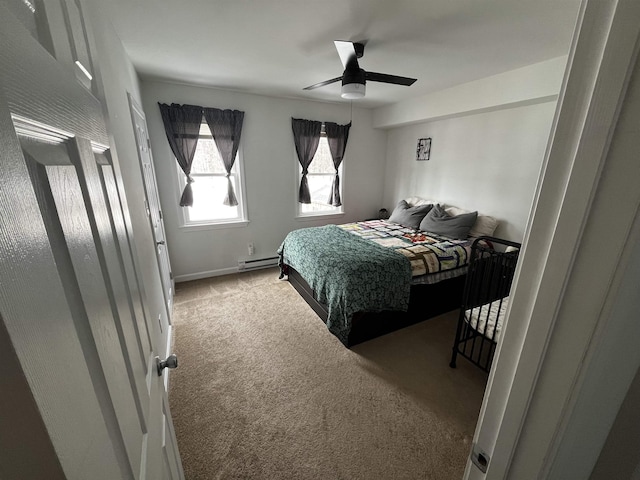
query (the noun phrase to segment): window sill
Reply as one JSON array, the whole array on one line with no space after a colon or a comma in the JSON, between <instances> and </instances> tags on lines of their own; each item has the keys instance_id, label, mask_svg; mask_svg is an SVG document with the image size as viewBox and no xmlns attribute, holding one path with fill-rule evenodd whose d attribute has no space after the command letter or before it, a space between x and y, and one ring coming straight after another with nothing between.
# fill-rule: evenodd
<instances>
[{"instance_id":1,"label":"window sill","mask_svg":"<svg viewBox=\"0 0 640 480\"><path fill-rule=\"evenodd\" d=\"M333 217L337 217L344 216L346 212L337 212L335 213L325 213L315 214L297 215L295 218L296 221L312 221L317 220L328 219Z\"/></svg>"},{"instance_id":2,"label":"window sill","mask_svg":"<svg viewBox=\"0 0 640 480\"><path fill-rule=\"evenodd\" d=\"M213 230L231 228L245 227L249 225L249 220L234 220L234 221L214 223L185 224L179 226L179 230L188 231Z\"/></svg>"}]
</instances>

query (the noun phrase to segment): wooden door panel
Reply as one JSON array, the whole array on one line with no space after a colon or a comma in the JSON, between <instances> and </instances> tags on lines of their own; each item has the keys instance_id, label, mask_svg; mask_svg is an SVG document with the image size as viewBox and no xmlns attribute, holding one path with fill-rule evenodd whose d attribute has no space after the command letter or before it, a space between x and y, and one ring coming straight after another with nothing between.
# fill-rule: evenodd
<instances>
[{"instance_id":1,"label":"wooden door panel","mask_svg":"<svg viewBox=\"0 0 640 480\"><path fill-rule=\"evenodd\" d=\"M12 448L0 451L3 474L19 470L31 480L66 477L105 479L126 478L128 458L120 445L112 440L114 420L105 410L97 392L106 390L106 384L91 372L100 360L83 341L89 329L72 310L63 285L69 268L55 259L55 237L49 237L16 133L4 93L0 90L0 226L0 320L3 324L0 336L9 335L2 340L12 346L15 362L3 363L2 382L10 392L6 397L14 402L0 417L0 435ZM21 435L14 435L4 419L14 415L22 430ZM40 438L41 434L47 436L51 442L50 447L40 440L37 445L20 443L20 439ZM17 377L28 386L29 392L23 393L14 387ZM49 461L50 457L57 458L63 473L55 470ZM25 412L24 403L37 403L37 411ZM49 474L41 474L48 466L52 468ZM34 464L23 470L24 463ZM41 417L31 418L34 413Z\"/></svg>"},{"instance_id":2,"label":"wooden door panel","mask_svg":"<svg viewBox=\"0 0 640 480\"><path fill-rule=\"evenodd\" d=\"M9 109L13 116L25 118L35 123L41 123L57 130L90 139L95 142L107 145L109 140L102 115L102 106L90 91L80 86L70 68L61 64L32 37L0 2L0 28L2 43L0 50L0 61L3 87Z\"/></svg>"},{"instance_id":3,"label":"wooden door panel","mask_svg":"<svg viewBox=\"0 0 640 480\"><path fill-rule=\"evenodd\" d=\"M149 400L147 384L148 366L148 353L142 349L143 334L138 330L134 309L124 272L123 259L120 253L117 238L114 234L114 227L111 223L98 168L90 141L76 138L77 149L71 150L72 160L78 171L86 206L94 233L98 241L96 243L101 267L105 277L105 281L117 324L121 333L122 351L126 359L127 372L131 382L136 388L136 404L141 414L142 423L146 425L146 415Z\"/></svg>"},{"instance_id":4,"label":"wooden door panel","mask_svg":"<svg viewBox=\"0 0 640 480\"><path fill-rule=\"evenodd\" d=\"M94 381L105 385L109 392L111 401L110 413L118 426L118 432L110 431L112 439L126 452L128 461L126 478L139 478L134 474L140 466L142 437L145 427L138 412L137 403L127 378L122 375L127 369L121 348L121 335L114 320L112 307L103 277L100 273L98 255L91 226L85 208L83 196L76 168L72 165L65 145L36 144L23 139L25 158L41 212L45 221L48 236L54 247L54 254L57 266L63 281L65 296L72 310L76 326L84 340L85 358L92 357L95 349L100 370L93 372Z\"/></svg>"},{"instance_id":5,"label":"wooden door panel","mask_svg":"<svg viewBox=\"0 0 640 480\"><path fill-rule=\"evenodd\" d=\"M82 13L82 8L78 0L62 0L61 5L62 3L65 24L70 45L74 72L79 82L89 89L94 88L93 76L94 72L93 61L91 55L87 30Z\"/></svg>"},{"instance_id":6,"label":"wooden door panel","mask_svg":"<svg viewBox=\"0 0 640 480\"><path fill-rule=\"evenodd\" d=\"M152 328L147 308L143 296L139 278L136 270L131 246L133 241L129 236L125 220L123 208L113 167L108 152L95 154L98 163L101 182L104 187L104 195L108 202L109 213L119 245L120 255L122 256L127 280L127 287L130 293L137 322L137 327L141 333L141 348L148 356L152 351Z\"/></svg>"}]
</instances>

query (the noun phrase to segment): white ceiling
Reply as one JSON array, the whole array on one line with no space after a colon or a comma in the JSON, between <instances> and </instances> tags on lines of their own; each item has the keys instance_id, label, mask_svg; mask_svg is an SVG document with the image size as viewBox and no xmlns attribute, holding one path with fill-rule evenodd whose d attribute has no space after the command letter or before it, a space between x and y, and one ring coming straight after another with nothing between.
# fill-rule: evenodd
<instances>
[{"instance_id":1,"label":"white ceiling","mask_svg":"<svg viewBox=\"0 0 640 480\"><path fill-rule=\"evenodd\" d=\"M410 87L368 82L366 98L356 101L362 107L375 107L409 98L567 54L580 1L573 0L102 0L99 6L111 20L141 78L159 78L191 84L212 86L261 94L341 102L339 82L311 91L302 91L303 87L342 75L342 66L332 40L365 41L367 46L359 65L366 70L416 78L417 82Z\"/></svg>"}]
</instances>

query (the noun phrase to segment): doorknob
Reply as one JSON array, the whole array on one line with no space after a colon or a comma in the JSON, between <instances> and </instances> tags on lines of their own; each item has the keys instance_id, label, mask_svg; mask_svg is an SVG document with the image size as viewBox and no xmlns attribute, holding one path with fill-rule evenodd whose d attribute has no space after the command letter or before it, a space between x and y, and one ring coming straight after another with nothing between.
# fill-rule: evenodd
<instances>
[{"instance_id":1,"label":"doorknob","mask_svg":"<svg viewBox=\"0 0 640 480\"><path fill-rule=\"evenodd\" d=\"M165 245L165 241L163 240L159 241L157 241L156 244L159 245Z\"/></svg>"},{"instance_id":2,"label":"doorknob","mask_svg":"<svg viewBox=\"0 0 640 480\"><path fill-rule=\"evenodd\" d=\"M156 363L158 376L161 376L164 368L168 368L173 369L177 368L178 364L178 360L176 354L172 354L168 356L166 360L162 361L157 355L156 358Z\"/></svg>"}]
</instances>

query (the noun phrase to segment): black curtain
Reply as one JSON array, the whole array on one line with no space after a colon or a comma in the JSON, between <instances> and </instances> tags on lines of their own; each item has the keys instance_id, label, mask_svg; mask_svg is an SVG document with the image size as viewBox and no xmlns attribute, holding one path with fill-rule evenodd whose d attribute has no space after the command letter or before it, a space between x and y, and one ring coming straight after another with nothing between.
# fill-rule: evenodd
<instances>
[{"instance_id":1,"label":"black curtain","mask_svg":"<svg viewBox=\"0 0 640 480\"><path fill-rule=\"evenodd\" d=\"M322 123L318 121L299 119L292 118L292 128L294 137L294 141L299 162L302 167L302 176L299 191L299 203L307 204L311 203L310 195L307 178L308 168L315 154L319 144Z\"/></svg>"},{"instance_id":2,"label":"black curtain","mask_svg":"<svg viewBox=\"0 0 640 480\"><path fill-rule=\"evenodd\" d=\"M230 177L231 170L235 161L240 141L243 122L244 112L235 110L222 110L214 108L203 108L204 116L206 120L222 159L227 172L228 190L223 203L229 206L236 206L238 203Z\"/></svg>"},{"instance_id":3,"label":"black curtain","mask_svg":"<svg viewBox=\"0 0 640 480\"><path fill-rule=\"evenodd\" d=\"M335 174L328 203L333 206L342 206L340 195L340 182L338 169L343 159L348 139L351 123L342 126L332 122L325 122L325 130L330 151L335 169Z\"/></svg>"},{"instance_id":4,"label":"black curtain","mask_svg":"<svg viewBox=\"0 0 640 480\"><path fill-rule=\"evenodd\" d=\"M161 114L169 144L173 153L176 158L179 165L187 178L187 184L183 191L180 202L180 206L193 206L193 196L191 184L194 181L190 175L193 160L198 140L199 132L202 121L202 107L191 105L184 105L174 104L168 105L159 103Z\"/></svg>"}]
</instances>

